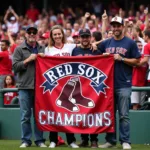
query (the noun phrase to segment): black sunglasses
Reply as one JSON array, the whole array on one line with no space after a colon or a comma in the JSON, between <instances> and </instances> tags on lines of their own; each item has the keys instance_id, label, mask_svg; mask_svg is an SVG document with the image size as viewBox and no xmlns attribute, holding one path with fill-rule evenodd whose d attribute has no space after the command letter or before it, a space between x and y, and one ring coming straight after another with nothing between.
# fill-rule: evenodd
<instances>
[{"instance_id":1,"label":"black sunglasses","mask_svg":"<svg viewBox=\"0 0 150 150\"><path fill-rule=\"evenodd\" d=\"M26 32L30 35L32 34L36 35L37 33L37 31L30 31Z\"/></svg>"}]
</instances>

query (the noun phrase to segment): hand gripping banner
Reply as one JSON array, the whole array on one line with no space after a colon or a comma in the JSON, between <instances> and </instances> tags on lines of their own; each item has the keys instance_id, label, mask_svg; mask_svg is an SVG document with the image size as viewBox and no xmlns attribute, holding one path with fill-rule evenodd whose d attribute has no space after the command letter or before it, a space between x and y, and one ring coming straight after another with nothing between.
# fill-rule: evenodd
<instances>
[{"instance_id":1,"label":"hand gripping banner","mask_svg":"<svg viewBox=\"0 0 150 150\"><path fill-rule=\"evenodd\" d=\"M113 76L114 66L114 61L113 56L104 57L104 56L73 57L47 57L42 58L38 56L36 63L36 82L35 111L36 121L39 129L45 131L67 132L72 133L86 133L90 134L95 133L110 132L114 132L114 99L113 95L114 91L113 84L114 80Z\"/></svg>"}]
</instances>

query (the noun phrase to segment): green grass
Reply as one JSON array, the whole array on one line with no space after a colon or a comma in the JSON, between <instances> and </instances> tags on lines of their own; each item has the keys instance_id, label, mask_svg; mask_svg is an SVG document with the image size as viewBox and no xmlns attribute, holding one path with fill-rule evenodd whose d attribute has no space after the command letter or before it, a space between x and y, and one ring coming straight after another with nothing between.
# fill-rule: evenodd
<instances>
[{"instance_id":1,"label":"green grass","mask_svg":"<svg viewBox=\"0 0 150 150\"><path fill-rule=\"evenodd\" d=\"M20 141L18 140L0 140L0 150L20 150L19 145L20 147ZM142 145L132 145L132 149L137 150L150 150L150 146L148 145L144 145L140 144ZM66 145L62 146L61 146L54 148L57 150L70 150L73 148L70 148ZM31 147L27 148L24 149L35 150L48 149L50 148L36 148L38 147L33 144ZM117 145L117 148L112 148L115 150L120 150L122 149L121 145ZM91 148L80 148L77 150L91 150ZM47 140L46 145L49 145L49 143ZM100 148L96 148L98 149L100 150Z\"/></svg>"}]
</instances>

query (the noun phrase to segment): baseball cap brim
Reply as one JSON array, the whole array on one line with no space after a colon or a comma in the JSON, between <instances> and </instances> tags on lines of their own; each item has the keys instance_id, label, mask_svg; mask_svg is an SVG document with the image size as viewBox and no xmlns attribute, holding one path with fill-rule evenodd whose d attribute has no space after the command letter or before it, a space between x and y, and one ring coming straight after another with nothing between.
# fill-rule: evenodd
<instances>
[{"instance_id":1,"label":"baseball cap brim","mask_svg":"<svg viewBox=\"0 0 150 150\"><path fill-rule=\"evenodd\" d=\"M116 23L122 25L124 24L117 21L113 21L110 23L111 25Z\"/></svg>"},{"instance_id":2,"label":"baseball cap brim","mask_svg":"<svg viewBox=\"0 0 150 150\"><path fill-rule=\"evenodd\" d=\"M28 31L32 29L38 31L36 27L27 27L26 31Z\"/></svg>"},{"instance_id":3,"label":"baseball cap brim","mask_svg":"<svg viewBox=\"0 0 150 150\"><path fill-rule=\"evenodd\" d=\"M81 36L86 35L91 36L91 34L87 33L83 33L79 35Z\"/></svg>"}]
</instances>

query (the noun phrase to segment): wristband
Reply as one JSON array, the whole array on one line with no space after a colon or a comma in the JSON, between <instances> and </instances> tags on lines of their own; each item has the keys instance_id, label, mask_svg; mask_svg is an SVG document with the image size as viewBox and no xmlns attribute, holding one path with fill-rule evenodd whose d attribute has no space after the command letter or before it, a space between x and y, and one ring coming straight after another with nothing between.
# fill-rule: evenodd
<instances>
[{"instance_id":1,"label":"wristband","mask_svg":"<svg viewBox=\"0 0 150 150\"><path fill-rule=\"evenodd\" d=\"M125 58L123 57L122 56L121 61L124 62Z\"/></svg>"}]
</instances>

